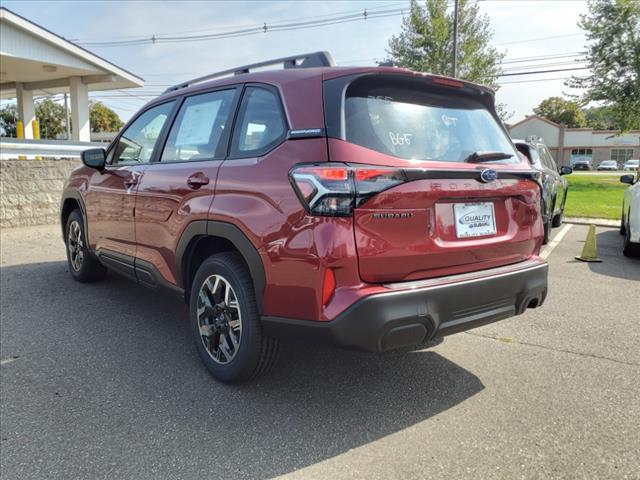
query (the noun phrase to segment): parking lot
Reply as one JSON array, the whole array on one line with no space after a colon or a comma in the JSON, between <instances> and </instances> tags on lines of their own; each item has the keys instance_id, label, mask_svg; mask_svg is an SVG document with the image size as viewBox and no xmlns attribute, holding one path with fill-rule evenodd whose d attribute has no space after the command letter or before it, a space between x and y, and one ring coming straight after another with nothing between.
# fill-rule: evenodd
<instances>
[{"instance_id":1,"label":"parking lot","mask_svg":"<svg viewBox=\"0 0 640 480\"><path fill-rule=\"evenodd\" d=\"M430 478L480 479L527 478L640 478L640 326L638 308L640 289L640 261L622 257L622 238L615 229L598 228L598 253L604 262L587 264L573 260L582 248L588 227L576 225L553 230L562 236L550 252L550 292L545 306L521 316L448 338L430 350L375 355L287 343L273 372L256 382L234 388L211 380L195 353L188 328L186 307L174 298L162 296L110 274L105 282L87 285L74 282L68 273L58 226L9 229L2 232L1 413L2 479L145 478Z\"/></svg>"}]
</instances>

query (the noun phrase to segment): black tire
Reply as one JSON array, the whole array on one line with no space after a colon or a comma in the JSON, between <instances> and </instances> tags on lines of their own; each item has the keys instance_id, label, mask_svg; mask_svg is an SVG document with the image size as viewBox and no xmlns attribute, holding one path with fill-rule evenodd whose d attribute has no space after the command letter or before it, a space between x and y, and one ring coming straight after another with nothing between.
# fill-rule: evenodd
<instances>
[{"instance_id":1,"label":"black tire","mask_svg":"<svg viewBox=\"0 0 640 480\"><path fill-rule=\"evenodd\" d=\"M621 214L621 222L619 231L621 235L625 235L626 233L626 222L624 212L624 208Z\"/></svg>"},{"instance_id":2,"label":"black tire","mask_svg":"<svg viewBox=\"0 0 640 480\"><path fill-rule=\"evenodd\" d=\"M623 250L623 254L628 257L640 257L640 243L635 243L631 242L630 235L631 235L630 226L626 224Z\"/></svg>"},{"instance_id":3,"label":"black tire","mask_svg":"<svg viewBox=\"0 0 640 480\"><path fill-rule=\"evenodd\" d=\"M551 220L550 220L546 222L545 221L544 228L543 245L545 245L549 242L549 238L551 227Z\"/></svg>"},{"instance_id":4,"label":"black tire","mask_svg":"<svg viewBox=\"0 0 640 480\"><path fill-rule=\"evenodd\" d=\"M257 305L252 279L242 259L239 254L226 252L214 255L206 259L197 270L192 285L189 304L191 328L196 348L201 359L213 377L225 383L238 383L252 379L266 373L275 363L279 348L279 339L266 336L263 331ZM235 300L233 308L225 309L225 301L221 298L219 303L211 289L207 290L207 279L212 284L217 279L226 282L221 288L231 287L231 294ZM233 356L229 359L221 351L220 340L225 336L225 345L229 347L230 336L235 330L230 331L229 321L238 323L230 317L236 315L228 312L236 312L240 320L240 334L234 337L238 345L233 350ZM222 307L223 312L211 310L208 314L206 309L199 319L198 308L204 305L200 297L202 290L216 309ZM201 334L201 320L204 327L209 327L210 336ZM214 359L216 352L219 359Z\"/></svg>"},{"instance_id":5,"label":"black tire","mask_svg":"<svg viewBox=\"0 0 640 480\"><path fill-rule=\"evenodd\" d=\"M562 225L564 210L565 205L566 201L566 194L563 198L563 200L559 214L553 216L552 221L552 225L550 225L554 228L560 227ZM554 207L553 207L555 210L555 197L554 200ZM553 211L552 209L552 215L553 213L554 209Z\"/></svg>"},{"instance_id":6,"label":"black tire","mask_svg":"<svg viewBox=\"0 0 640 480\"><path fill-rule=\"evenodd\" d=\"M69 216L65 228L65 243L69 270L74 280L84 283L88 283L98 281L105 277L107 270L89 251L86 239L83 218L80 211L76 208Z\"/></svg>"}]
</instances>

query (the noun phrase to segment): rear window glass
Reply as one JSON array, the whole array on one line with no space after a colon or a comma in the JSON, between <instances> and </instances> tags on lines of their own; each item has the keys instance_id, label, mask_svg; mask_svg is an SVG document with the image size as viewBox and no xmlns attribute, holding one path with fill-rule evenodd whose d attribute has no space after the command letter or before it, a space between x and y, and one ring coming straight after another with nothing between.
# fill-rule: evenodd
<instances>
[{"instance_id":1,"label":"rear window glass","mask_svg":"<svg viewBox=\"0 0 640 480\"><path fill-rule=\"evenodd\" d=\"M405 159L461 162L474 152L500 152L512 154L512 158L491 163L515 163L519 161L515 151L507 136L498 123L479 101L453 93L447 95L430 92L428 86L416 87L416 82L404 82L367 79L363 81L355 81L347 90L345 102L345 132L346 140L382 153Z\"/></svg>"}]
</instances>

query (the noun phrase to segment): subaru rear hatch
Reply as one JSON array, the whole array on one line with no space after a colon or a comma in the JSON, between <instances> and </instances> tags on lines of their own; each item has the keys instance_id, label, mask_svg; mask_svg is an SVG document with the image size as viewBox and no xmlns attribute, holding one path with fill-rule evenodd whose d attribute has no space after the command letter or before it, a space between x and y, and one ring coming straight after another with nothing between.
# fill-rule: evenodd
<instances>
[{"instance_id":1,"label":"subaru rear hatch","mask_svg":"<svg viewBox=\"0 0 640 480\"><path fill-rule=\"evenodd\" d=\"M543 230L539 215L540 193L536 172L521 160L495 112L493 92L481 87L446 78L400 73L373 73L334 78L324 82L325 114L331 167L320 174L328 176L328 182L348 182L355 195L353 202L354 232L357 249L360 275L363 281L379 283L400 282L485 269L524 261L539 252Z\"/></svg>"}]
</instances>

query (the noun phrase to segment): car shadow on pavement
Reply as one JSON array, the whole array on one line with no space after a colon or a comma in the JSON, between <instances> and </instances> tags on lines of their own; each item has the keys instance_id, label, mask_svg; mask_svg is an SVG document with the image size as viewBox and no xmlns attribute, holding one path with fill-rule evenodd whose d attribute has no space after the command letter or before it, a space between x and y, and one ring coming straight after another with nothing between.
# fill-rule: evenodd
<instances>
[{"instance_id":1,"label":"car shadow on pavement","mask_svg":"<svg viewBox=\"0 0 640 480\"><path fill-rule=\"evenodd\" d=\"M623 255L623 237L617 229L607 229L596 234L597 254L599 258L603 260L601 263L588 263L590 270L595 273L608 276L630 280L640 281L640 259L627 257Z\"/></svg>"},{"instance_id":2,"label":"car shadow on pavement","mask_svg":"<svg viewBox=\"0 0 640 480\"><path fill-rule=\"evenodd\" d=\"M188 328L186 307L179 299L153 292L110 273L102 283L78 284L68 276L66 261L2 267L2 357L18 357L2 368L3 472L26 478L44 470L55 479L53 465L62 478L149 478L166 477L189 478L216 473L215 478L266 478L298 470L412 426L463 402L485 388L475 375L431 350L376 355L293 343L284 343L279 361L269 375L242 386L226 386L211 379L197 357Z\"/></svg>"}]
</instances>

